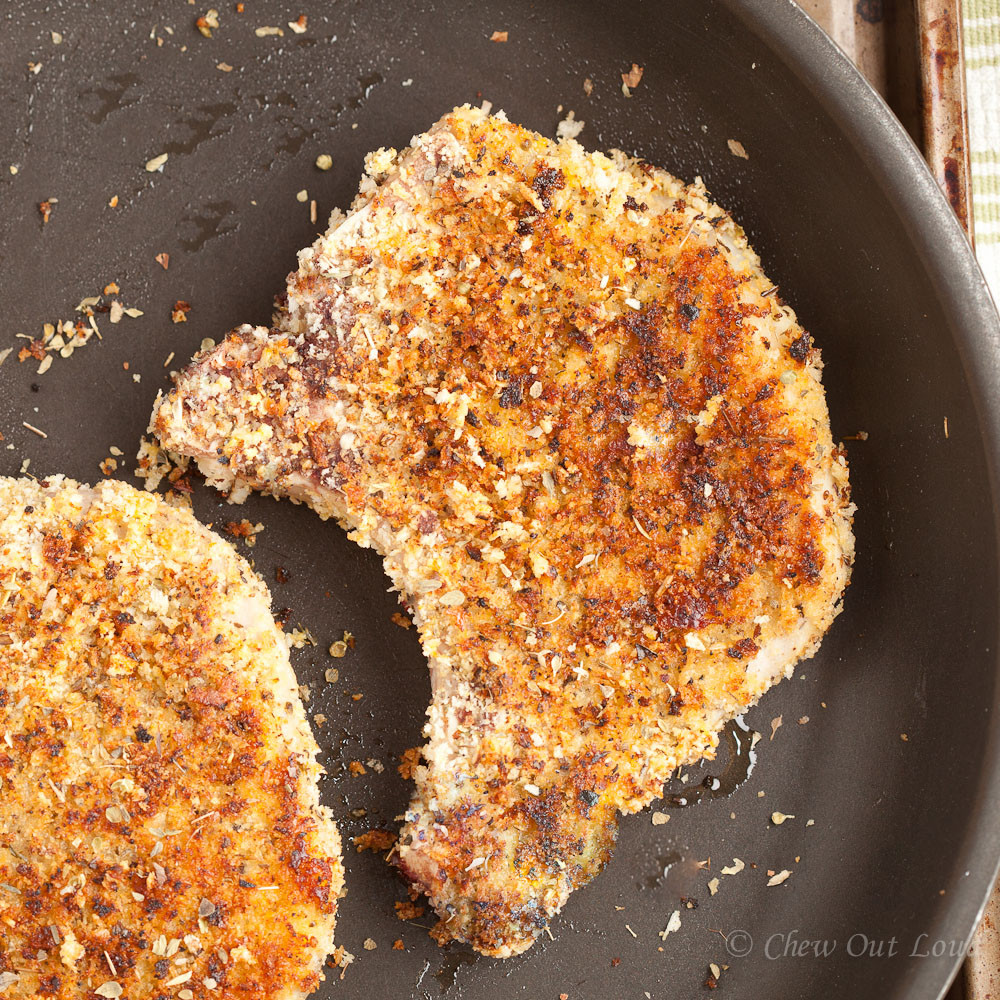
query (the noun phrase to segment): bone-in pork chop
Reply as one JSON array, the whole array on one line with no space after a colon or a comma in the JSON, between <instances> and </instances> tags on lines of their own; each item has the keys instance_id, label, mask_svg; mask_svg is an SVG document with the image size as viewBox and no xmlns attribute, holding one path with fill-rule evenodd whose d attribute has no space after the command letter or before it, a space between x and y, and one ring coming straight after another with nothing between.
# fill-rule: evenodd
<instances>
[{"instance_id":1,"label":"bone-in pork chop","mask_svg":"<svg viewBox=\"0 0 1000 1000\"><path fill-rule=\"evenodd\" d=\"M440 936L463 939L490 956L525 951L568 897L608 863L620 813L637 811L659 795L673 769L713 754L721 727L813 651L838 611L853 552L846 460L831 438L817 350L764 274L741 229L695 185L620 153L589 153L573 140L557 142L467 106L447 115L405 150L371 153L357 200L301 258L275 329L241 327L191 365L157 407L150 427L169 451L194 458L210 481L239 500L250 489L298 498L345 525L359 544L376 548L414 615L432 672L433 696L416 788L400 838L399 865L437 908Z\"/></svg>"}]
</instances>

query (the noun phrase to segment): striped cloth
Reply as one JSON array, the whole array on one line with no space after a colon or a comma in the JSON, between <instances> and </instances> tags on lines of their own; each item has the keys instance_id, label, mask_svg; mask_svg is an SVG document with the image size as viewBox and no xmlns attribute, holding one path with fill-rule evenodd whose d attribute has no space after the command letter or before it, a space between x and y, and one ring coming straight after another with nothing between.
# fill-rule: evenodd
<instances>
[{"instance_id":1,"label":"striped cloth","mask_svg":"<svg viewBox=\"0 0 1000 1000\"><path fill-rule=\"evenodd\" d=\"M963 0L963 17L970 137L974 224L977 254L996 302L1000 303L1000 0ZM966 1000L989 1000L1000 996L1000 881L988 902L986 913L974 935L964 975Z\"/></svg>"},{"instance_id":2,"label":"striped cloth","mask_svg":"<svg viewBox=\"0 0 1000 1000\"><path fill-rule=\"evenodd\" d=\"M964 0L963 16L970 131L971 161L976 245L978 256L996 301L1000 302L1000 0Z\"/></svg>"}]
</instances>

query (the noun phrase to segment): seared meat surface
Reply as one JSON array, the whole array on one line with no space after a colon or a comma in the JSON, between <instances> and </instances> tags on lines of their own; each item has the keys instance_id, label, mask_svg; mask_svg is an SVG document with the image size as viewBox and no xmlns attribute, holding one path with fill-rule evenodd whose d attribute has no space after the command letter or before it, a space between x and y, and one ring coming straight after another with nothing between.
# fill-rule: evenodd
<instances>
[{"instance_id":1,"label":"seared meat surface","mask_svg":"<svg viewBox=\"0 0 1000 1000\"><path fill-rule=\"evenodd\" d=\"M301 258L274 329L242 327L188 368L154 412L151 427L169 452L193 457L210 481L239 501L250 488L303 500L384 555L386 571L412 611L432 673L433 696L415 791L400 838L399 864L438 909L440 936L463 939L485 954L504 957L527 949L569 895L608 863L620 813L647 806L675 768L714 754L720 728L813 651L838 610L854 549L845 457L831 440L818 352L763 273L742 232L703 190L622 154L587 153L572 139L558 143L467 106L447 115L406 150L371 153L357 200Z\"/></svg>"},{"instance_id":2,"label":"seared meat surface","mask_svg":"<svg viewBox=\"0 0 1000 1000\"><path fill-rule=\"evenodd\" d=\"M117 481L90 488L57 475L42 481L0 478L0 992L5 1000L34 997L83 998L209 997L221 1000L300 1000L317 986L332 940L343 875L339 834L327 810L319 804L317 752L289 662L288 643L270 615L268 590L234 549L182 510Z\"/></svg>"}]
</instances>

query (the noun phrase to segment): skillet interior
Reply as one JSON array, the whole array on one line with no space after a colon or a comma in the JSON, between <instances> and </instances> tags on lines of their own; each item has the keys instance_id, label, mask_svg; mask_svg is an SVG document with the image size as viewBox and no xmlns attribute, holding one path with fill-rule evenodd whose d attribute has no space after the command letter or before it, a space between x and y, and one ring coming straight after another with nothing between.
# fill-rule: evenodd
<instances>
[{"instance_id":1,"label":"skillet interior","mask_svg":"<svg viewBox=\"0 0 1000 1000\"><path fill-rule=\"evenodd\" d=\"M0 371L1 473L59 471L92 481L111 444L133 455L172 350L179 365L201 342L242 321L267 322L272 296L331 208L349 204L368 149L404 143L453 104L487 98L515 119L551 134L561 104L587 123L581 138L589 148L624 147L687 178L702 173L713 196L745 226L766 267L823 349L834 436L870 433L850 446L859 556L846 608L819 653L749 716L766 735L779 714L784 726L761 744L755 774L736 794L673 813L667 826L652 827L648 813L624 822L616 861L598 881L574 897L547 939L524 957L501 963L438 947L392 913L405 891L377 857L351 853L339 940L359 958L341 983L333 975L319 996L622 997L689 997L702 986L709 962L729 963L720 985L735 996L935 997L945 987L994 871L998 825L995 733L997 572L993 499L987 469L997 417L985 399L996 365L997 324L973 265L913 149L850 68L789 4L763 0L608 5L595 3L310 3L305 35L286 27L301 11L261 0L239 15L228 5L212 40L193 29L199 9L165 2L56 9L18 0L5 6L0 127L18 174L1 173L0 279L9 345L116 279L124 301L146 313L113 326L99 316L103 337L41 375L11 356ZM310 707L328 720L317 733L332 777L324 792L348 838L402 813L408 789L393 767L399 753L417 743L429 686L414 634L389 623L396 606L377 561L300 507L254 498L235 512L202 487L194 499L205 521L245 516L267 525L251 555L293 622L309 626L319 645L295 655L301 680L315 689ZM735 856L749 865L711 897L696 862L711 858L714 875ZM789 934L836 943L828 957L783 955ZM755 940L748 956L731 959L721 934L745 928ZM647 70L632 99L622 97L619 74L636 61ZM334 662L324 652L345 628L357 635L356 650ZM882 958L849 955L849 942L883 942ZM378 759L385 771L350 778L346 764ZM294 194L304 188L320 203L317 226ZM664 942L656 935L679 906L683 928ZM169 323L177 298L192 304L186 325ZM794 869L788 883L768 889L766 870ZM60 199L44 228L35 205L49 196ZM910 957L938 940L948 942L942 957ZM164 173L145 173L146 160L167 151ZM283 25L284 37L254 37L261 25ZM777 829L767 821L774 809L797 816ZM312 166L321 151L335 157L328 174ZM729 153L730 137L744 143L749 161ZM510 31L506 45L487 41L494 29ZM172 256L166 273L152 258L163 250ZM21 426L24 419L49 433L43 440ZM341 670L337 685L322 679L331 665Z\"/></svg>"}]
</instances>

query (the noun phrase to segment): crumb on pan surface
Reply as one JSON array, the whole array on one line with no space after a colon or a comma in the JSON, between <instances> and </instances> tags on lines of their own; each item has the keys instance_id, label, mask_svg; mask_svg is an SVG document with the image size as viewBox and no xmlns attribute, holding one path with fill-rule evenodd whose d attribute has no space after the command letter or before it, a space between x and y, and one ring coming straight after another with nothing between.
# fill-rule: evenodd
<instances>
[{"instance_id":1,"label":"crumb on pan surface","mask_svg":"<svg viewBox=\"0 0 1000 1000\"><path fill-rule=\"evenodd\" d=\"M268 590L235 550L188 514L121 482L105 481L92 488L57 475L40 481L0 478L0 971L4 997L136 997L300 998L314 990L332 939L342 875L340 837L327 809L319 804L317 750L299 699L285 638L272 620Z\"/></svg>"},{"instance_id":2,"label":"crumb on pan surface","mask_svg":"<svg viewBox=\"0 0 1000 1000\"><path fill-rule=\"evenodd\" d=\"M440 918L438 932L500 957L525 951L574 890L604 868L615 842L618 814L647 806L674 768L714 754L720 728L812 653L838 611L854 554L846 456L831 438L818 350L763 272L741 229L703 190L619 152L591 154L570 138L557 142L466 106L449 114L405 149L370 153L357 199L300 258L275 329L239 327L214 350L200 354L154 411L150 428L169 452L194 458L209 480L239 502L251 488L304 500L383 555L387 573L411 607L434 683L422 762L400 839L398 864L429 896Z\"/></svg>"}]
</instances>

